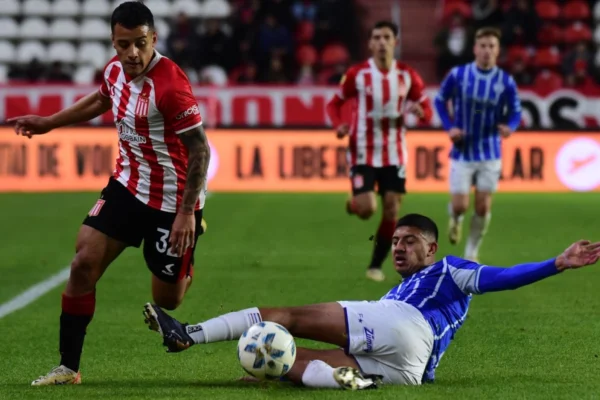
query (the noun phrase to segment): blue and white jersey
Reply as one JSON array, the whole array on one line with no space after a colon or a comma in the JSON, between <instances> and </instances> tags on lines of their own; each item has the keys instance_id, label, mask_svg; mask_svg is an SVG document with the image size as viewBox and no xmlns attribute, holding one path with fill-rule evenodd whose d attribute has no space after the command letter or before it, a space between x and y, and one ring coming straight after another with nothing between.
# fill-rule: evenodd
<instances>
[{"instance_id":1,"label":"blue and white jersey","mask_svg":"<svg viewBox=\"0 0 600 400\"><path fill-rule=\"evenodd\" d=\"M434 380L434 373L442 356L466 318L472 295L479 292L477 285L479 272L483 266L476 263L452 256L447 256L406 279L400 284L389 291L382 299L403 301L419 309L432 328L434 337L433 350L424 374L423 381L430 382Z\"/></svg>"},{"instance_id":2,"label":"blue and white jersey","mask_svg":"<svg viewBox=\"0 0 600 400\"><path fill-rule=\"evenodd\" d=\"M521 103L518 95L516 83L510 74L497 67L487 70L480 70L474 62L453 68L442 82L437 96L435 100L435 106L445 130L449 131L453 127L460 128L464 135L462 142L454 144L450 153L450 157L455 160L468 161L487 161L501 159L501 139L497 126L501 124L508 125L513 132L518 128L521 118ZM448 101L452 103L453 119L449 115L447 105Z\"/></svg>"}]
</instances>

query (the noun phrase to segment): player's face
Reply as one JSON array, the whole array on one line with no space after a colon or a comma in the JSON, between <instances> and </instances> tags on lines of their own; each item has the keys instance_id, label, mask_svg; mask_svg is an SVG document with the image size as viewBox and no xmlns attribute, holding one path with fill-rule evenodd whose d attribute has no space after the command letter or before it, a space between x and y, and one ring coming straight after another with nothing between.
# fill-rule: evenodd
<instances>
[{"instance_id":1,"label":"player's face","mask_svg":"<svg viewBox=\"0 0 600 400\"><path fill-rule=\"evenodd\" d=\"M396 39L393 32L390 28L384 27L386 28L373 29L369 43L369 49L371 50L373 57L380 58L384 58L392 56L396 45Z\"/></svg>"},{"instance_id":2,"label":"player's face","mask_svg":"<svg viewBox=\"0 0 600 400\"><path fill-rule=\"evenodd\" d=\"M432 263L437 249L437 243L431 238L423 233L419 228L406 226L402 226L395 230L392 241L392 247L394 266L397 272L403 276L407 276L417 272L424 267Z\"/></svg>"},{"instance_id":3,"label":"player's face","mask_svg":"<svg viewBox=\"0 0 600 400\"><path fill-rule=\"evenodd\" d=\"M133 29L128 29L116 23L112 37L113 44L124 70L129 76L134 77L140 75L148 65L151 60L154 53L154 49L157 39L156 33L144 24Z\"/></svg>"},{"instance_id":4,"label":"player's face","mask_svg":"<svg viewBox=\"0 0 600 400\"><path fill-rule=\"evenodd\" d=\"M490 68L496 65L496 61L498 57L500 49L499 40L494 36L485 36L487 37L482 37L476 40L474 47L474 51L476 62L479 66L486 68Z\"/></svg>"}]
</instances>

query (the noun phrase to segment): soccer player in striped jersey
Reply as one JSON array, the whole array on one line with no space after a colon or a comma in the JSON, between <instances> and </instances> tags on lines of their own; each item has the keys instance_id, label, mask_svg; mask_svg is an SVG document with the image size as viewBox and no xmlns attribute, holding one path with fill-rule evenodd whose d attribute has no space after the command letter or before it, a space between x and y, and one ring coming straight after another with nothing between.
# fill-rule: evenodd
<instances>
[{"instance_id":1,"label":"soccer player in striped jersey","mask_svg":"<svg viewBox=\"0 0 600 400\"><path fill-rule=\"evenodd\" d=\"M396 218L399 212L402 195L406 193L406 166L407 150L404 121L406 111L416 114L424 122L429 122L433 113L430 101L424 92L424 84L418 73L407 65L394 59L394 49L397 43L398 27L391 22L382 21L375 24L370 34L369 45L372 57L366 61L351 67L342 80L340 90L327 105L327 111L340 139L349 135L348 156L353 197L347 201L346 211L363 219L368 219L375 213L377 205L375 186L382 200L383 212L374 243L373 253L367 271L367 277L376 281L384 280L382 265L389 251ZM350 125L341 119L341 109L346 101L353 101L353 119ZM413 103L407 111L407 102Z\"/></svg>"},{"instance_id":2,"label":"soccer player in striped jersey","mask_svg":"<svg viewBox=\"0 0 600 400\"><path fill-rule=\"evenodd\" d=\"M380 379L385 384L414 385L434 381L436 369L443 355L465 320L473 295L519 288L559 274L564 271L594 264L600 259L600 242L577 241L557 256L541 262L519 264L509 268L488 266L450 255L436 261L438 229L434 221L423 215L409 214L397 221L393 238L393 257L395 269L402 277L402 282L377 301L344 301L289 308L251 308L222 315L195 325L182 324L168 315L157 306L146 304L144 310L147 325L162 335L164 345L171 352L183 351L193 345L239 339L245 330L259 321L273 321L286 327L293 336L337 345L338 349L319 350L298 348L295 363L286 376L295 383L316 388L340 388L361 389L375 387Z\"/></svg>"},{"instance_id":3,"label":"soccer player in striped jersey","mask_svg":"<svg viewBox=\"0 0 600 400\"><path fill-rule=\"evenodd\" d=\"M80 362L86 331L95 311L97 282L111 263L128 247L143 247L144 260L152 273L152 292L154 301L169 309L177 308L191 284L195 249L198 238L205 230L202 214L210 150L197 104L187 77L176 64L156 51L157 36L151 11L141 2L128 1L118 6L111 16L112 42L117 54L104 68L103 82L98 90L66 109L49 117L31 116L18 117L14 120L16 133L29 137L46 133L57 128L94 119L112 109L118 134L119 155L113 175L85 219L77 237L76 254L71 264L71 273L62 297L59 347L61 358L60 365L31 383L35 386L81 383Z\"/></svg>"},{"instance_id":4,"label":"soccer player in striped jersey","mask_svg":"<svg viewBox=\"0 0 600 400\"><path fill-rule=\"evenodd\" d=\"M521 123L521 106L515 81L509 74L498 67L496 63L500 48L500 31L495 28L481 28L476 33L474 49L475 62L453 68L443 81L435 101L435 106L445 129L453 143L450 155L451 160L449 181L451 197L448 236L452 244L458 243L461 239L463 217L469 206L470 189L475 179L475 195L474 214L471 220L464 257L477 262L481 243L490 222L492 195L496 190L502 169L502 138L509 138ZM448 113L448 102L451 103L453 118Z\"/></svg>"}]
</instances>

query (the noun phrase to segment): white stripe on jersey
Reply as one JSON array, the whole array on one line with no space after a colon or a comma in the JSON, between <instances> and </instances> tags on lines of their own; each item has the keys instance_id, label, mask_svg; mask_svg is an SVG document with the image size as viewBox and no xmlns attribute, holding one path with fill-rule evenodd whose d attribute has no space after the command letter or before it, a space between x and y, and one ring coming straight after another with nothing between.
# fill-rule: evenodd
<instances>
[{"instance_id":1,"label":"white stripe on jersey","mask_svg":"<svg viewBox=\"0 0 600 400\"><path fill-rule=\"evenodd\" d=\"M371 117L373 121L373 146L372 165L375 167L379 167L383 166L383 148L384 134L382 127L381 120L386 115L383 102L383 87L384 83L383 74L375 67L372 64L370 69L372 80L371 78L372 96L373 106L372 115L367 115L367 118Z\"/></svg>"},{"instance_id":2,"label":"white stripe on jersey","mask_svg":"<svg viewBox=\"0 0 600 400\"><path fill-rule=\"evenodd\" d=\"M443 270L433 291L429 296L425 297L422 301L417 307L419 309L423 307L426 303L428 301L436 296L439 291L441 285L447 273L448 269L446 258L444 258L443 261Z\"/></svg>"}]
</instances>

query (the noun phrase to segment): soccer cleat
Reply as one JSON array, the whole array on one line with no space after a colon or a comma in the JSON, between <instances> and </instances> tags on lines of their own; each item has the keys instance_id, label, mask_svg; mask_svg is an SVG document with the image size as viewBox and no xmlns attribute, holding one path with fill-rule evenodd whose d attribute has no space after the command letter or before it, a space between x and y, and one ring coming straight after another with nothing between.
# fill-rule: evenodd
<instances>
[{"instance_id":1,"label":"soccer cleat","mask_svg":"<svg viewBox=\"0 0 600 400\"><path fill-rule=\"evenodd\" d=\"M474 255L467 255L466 257L465 255L465 259L479 264L479 260L478 256Z\"/></svg>"},{"instance_id":2,"label":"soccer cleat","mask_svg":"<svg viewBox=\"0 0 600 400\"><path fill-rule=\"evenodd\" d=\"M200 231L199 236L204 234L206 232L207 228L207 224L204 218L202 218L201 223L201 233Z\"/></svg>"},{"instance_id":3,"label":"soccer cleat","mask_svg":"<svg viewBox=\"0 0 600 400\"><path fill-rule=\"evenodd\" d=\"M77 384L81 384L81 376L80 372L76 372L62 365L52 369L46 376L41 376L30 384L33 386L61 385Z\"/></svg>"},{"instance_id":4,"label":"soccer cleat","mask_svg":"<svg viewBox=\"0 0 600 400\"><path fill-rule=\"evenodd\" d=\"M381 282L385 280L385 276L381 269L379 268L368 268L366 274L367 278L377 282Z\"/></svg>"},{"instance_id":5,"label":"soccer cleat","mask_svg":"<svg viewBox=\"0 0 600 400\"><path fill-rule=\"evenodd\" d=\"M187 349L193 345L194 343L193 339L189 336L186 330L187 324L183 324L178 321L161 310L158 306L147 303L144 307L144 311L145 321L149 328L159 333L163 338L163 346L167 347L167 352L180 352Z\"/></svg>"},{"instance_id":6,"label":"soccer cleat","mask_svg":"<svg viewBox=\"0 0 600 400\"><path fill-rule=\"evenodd\" d=\"M454 245L460 242L462 234L462 224L461 222L457 222L454 218L450 218L449 222L449 226L448 230L449 240L452 245Z\"/></svg>"},{"instance_id":7,"label":"soccer cleat","mask_svg":"<svg viewBox=\"0 0 600 400\"><path fill-rule=\"evenodd\" d=\"M382 384L381 377L373 375L365 376L361 374L358 370L350 367L339 367L334 369L333 374L336 381L342 388L350 390L376 389Z\"/></svg>"}]
</instances>

